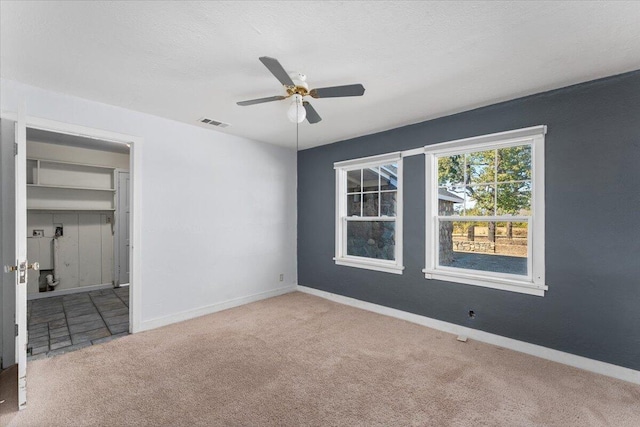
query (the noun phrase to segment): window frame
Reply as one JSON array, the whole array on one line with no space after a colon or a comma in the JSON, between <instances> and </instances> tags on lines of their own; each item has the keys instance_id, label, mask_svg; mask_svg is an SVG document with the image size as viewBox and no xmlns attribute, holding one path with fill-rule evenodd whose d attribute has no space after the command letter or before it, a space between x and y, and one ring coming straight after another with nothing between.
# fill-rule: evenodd
<instances>
[{"instance_id":1,"label":"window frame","mask_svg":"<svg viewBox=\"0 0 640 427\"><path fill-rule=\"evenodd\" d=\"M428 145L424 147L425 161L425 236L426 250L424 274L426 279L432 279L485 287L539 296L543 296L548 288L545 282L545 190L544 149L546 126L541 125L527 128ZM461 220L492 221L528 221L528 245L527 276L443 266L439 266L439 226L441 219L438 210L438 158L453 155L517 146L531 145L531 216L492 215L487 217L469 216L447 216L447 221Z\"/></svg>"},{"instance_id":2,"label":"window frame","mask_svg":"<svg viewBox=\"0 0 640 427\"><path fill-rule=\"evenodd\" d=\"M402 240L403 234L403 168L401 151L387 154L343 161L334 163L336 178L335 203L335 255L333 259L336 265L346 266L366 269L396 274L402 274L404 269L403 262ZM347 217L347 172L354 170L363 169L369 167L379 167L392 163L397 164L396 217L381 216L373 217ZM387 260L347 255L346 241L347 221L395 221L395 260ZM383 191L378 188L378 192Z\"/></svg>"}]
</instances>

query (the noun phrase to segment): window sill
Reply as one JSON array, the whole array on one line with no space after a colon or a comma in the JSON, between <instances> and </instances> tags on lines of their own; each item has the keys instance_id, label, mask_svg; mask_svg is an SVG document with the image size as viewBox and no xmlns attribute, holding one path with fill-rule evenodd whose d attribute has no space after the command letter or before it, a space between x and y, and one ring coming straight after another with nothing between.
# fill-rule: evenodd
<instances>
[{"instance_id":1,"label":"window sill","mask_svg":"<svg viewBox=\"0 0 640 427\"><path fill-rule=\"evenodd\" d=\"M366 269L383 272L395 274L402 274L405 266L399 266L394 264L382 263L375 262L356 259L334 258L336 265L352 267Z\"/></svg>"},{"instance_id":2,"label":"window sill","mask_svg":"<svg viewBox=\"0 0 640 427\"><path fill-rule=\"evenodd\" d=\"M521 280L498 278L469 274L453 272L445 272L437 270L430 270L422 269L426 279L432 279L459 283L496 289L520 293L537 296L544 296L545 292L548 288L546 285L537 285L525 280Z\"/></svg>"}]
</instances>

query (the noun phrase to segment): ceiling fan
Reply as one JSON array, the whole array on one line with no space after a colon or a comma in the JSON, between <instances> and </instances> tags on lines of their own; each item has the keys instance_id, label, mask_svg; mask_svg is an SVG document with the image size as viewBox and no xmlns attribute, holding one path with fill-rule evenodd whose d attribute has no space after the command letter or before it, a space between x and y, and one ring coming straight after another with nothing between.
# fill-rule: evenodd
<instances>
[{"instance_id":1,"label":"ceiling fan","mask_svg":"<svg viewBox=\"0 0 640 427\"><path fill-rule=\"evenodd\" d=\"M246 106L275 101L282 100L293 97L293 101L287 113L289 119L293 122L299 123L307 119L310 124L318 123L322 120L311 104L303 99L306 95L315 98L325 98L355 96L363 96L365 89L362 84L356 84L319 88L309 90L305 75L301 73L287 73L277 59L264 56L259 59L267 68L280 82L284 87L286 95L268 97L238 102L237 105Z\"/></svg>"}]
</instances>

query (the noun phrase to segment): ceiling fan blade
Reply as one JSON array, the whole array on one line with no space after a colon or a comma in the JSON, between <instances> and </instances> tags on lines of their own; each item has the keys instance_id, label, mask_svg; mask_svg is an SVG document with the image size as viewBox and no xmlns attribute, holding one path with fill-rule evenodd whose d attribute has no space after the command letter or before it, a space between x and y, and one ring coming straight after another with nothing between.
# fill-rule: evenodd
<instances>
[{"instance_id":1,"label":"ceiling fan blade","mask_svg":"<svg viewBox=\"0 0 640 427\"><path fill-rule=\"evenodd\" d=\"M252 105L263 103L280 100L283 100L287 98L286 96L271 96L273 97L268 97L264 98L249 100L245 101L237 102L237 105L243 106L247 106Z\"/></svg>"},{"instance_id":2,"label":"ceiling fan blade","mask_svg":"<svg viewBox=\"0 0 640 427\"><path fill-rule=\"evenodd\" d=\"M365 93L365 89L362 84L353 84L351 85L337 86L331 87L312 89L308 94L314 98L321 98L340 97L357 96L361 96Z\"/></svg>"},{"instance_id":3,"label":"ceiling fan blade","mask_svg":"<svg viewBox=\"0 0 640 427\"><path fill-rule=\"evenodd\" d=\"M289 75L284 69L277 59L265 56L258 58L269 70L283 85L288 86L296 86L292 80Z\"/></svg>"},{"instance_id":4,"label":"ceiling fan blade","mask_svg":"<svg viewBox=\"0 0 640 427\"><path fill-rule=\"evenodd\" d=\"M314 124L320 122L322 119L318 114L314 108L309 102L305 101L304 100L303 105L306 111L306 118L309 122L310 124Z\"/></svg>"}]
</instances>

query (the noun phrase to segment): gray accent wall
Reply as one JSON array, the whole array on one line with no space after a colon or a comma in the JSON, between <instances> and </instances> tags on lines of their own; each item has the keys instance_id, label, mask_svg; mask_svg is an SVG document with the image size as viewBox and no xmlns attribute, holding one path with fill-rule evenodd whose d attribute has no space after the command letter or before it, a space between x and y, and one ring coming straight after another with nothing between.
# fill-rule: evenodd
<instances>
[{"instance_id":1,"label":"gray accent wall","mask_svg":"<svg viewBox=\"0 0 640 427\"><path fill-rule=\"evenodd\" d=\"M298 155L298 284L473 328L640 371L640 70L620 75L514 100L454 115L302 151ZM404 161L404 273L399 275L334 265L335 197L334 162L414 148L451 140L522 128L541 124L549 126L546 138L546 278L549 290L541 297L450 282L426 280L423 273L425 255L424 156L407 157ZM469 309L475 311L475 319L468 316Z\"/></svg>"}]
</instances>

